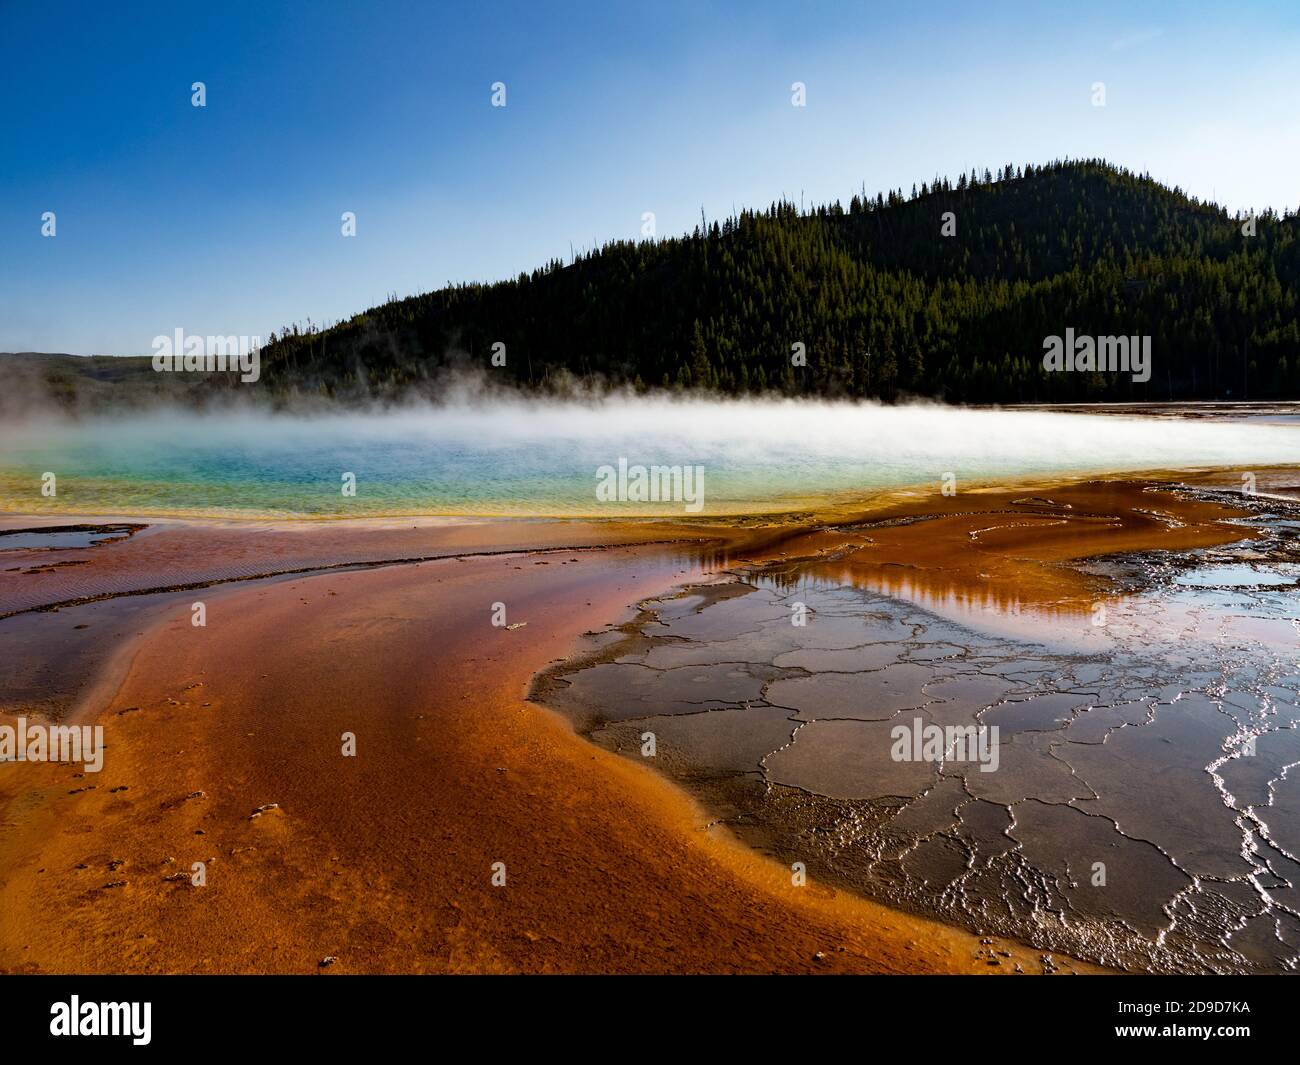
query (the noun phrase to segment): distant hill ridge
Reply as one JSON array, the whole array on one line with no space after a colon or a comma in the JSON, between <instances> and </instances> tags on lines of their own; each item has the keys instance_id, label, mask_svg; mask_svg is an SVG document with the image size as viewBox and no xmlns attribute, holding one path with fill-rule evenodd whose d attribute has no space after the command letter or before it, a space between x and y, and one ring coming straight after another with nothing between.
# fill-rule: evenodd
<instances>
[{"instance_id":1,"label":"distant hill ridge","mask_svg":"<svg viewBox=\"0 0 1300 1065\"><path fill-rule=\"evenodd\" d=\"M961 401L1139 400L1300 396L1300 355L1296 295L1300 274L1297 216L1260 215L1252 237L1224 210L1097 159L1012 168L926 183L909 196L896 192L800 212L790 202L746 212L680 238L611 242L567 265L555 261L513 281L451 287L382 305L322 332L280 334L263 352L268 384L328 393L399 392L451 363L489 364L493 343L505 344L506 366L493 372L527 387L544 383L560 373L639 385L885 398L916 394ZM1083 335L1152 335L1154 374L1146 386L1126 375L1044 372L1043 339L1068 327ZM792 366L792 344L805 344L807 367ZM940 235L944 212L954 215L955 235Z\"/></svg>"},{"instance_id":2,"label":"distant hill ridge","mask_svg":"<svg viewBox=\"0 0 1300 1065\"><path fill-rule=\"evenodd\" d=\"M498 381L536 390L573 378L600 384L897 399L912 395L966 402L1038 402L1300 397L1300 331L1297 324L1300 217L1262 214L1249 237L1227 211L1100 159L1013 167L926 182L906 196L902 190L807 210L784 201L664 240L613 241L566 264L556 260L507 282L458 285L387 303L326 329L285 329L262 349L262 387L277 396L392 397L435 386L441 370L461 366L482 367ZM1124 374L1044 371L1043 340L1068 328L1081 335L1151 335L1154 375L1143 385ZM491 366L493 344L505 344L505 367ZM794 365L792 345L803 344L807 365Z\"/></svg>"}]
</instances>

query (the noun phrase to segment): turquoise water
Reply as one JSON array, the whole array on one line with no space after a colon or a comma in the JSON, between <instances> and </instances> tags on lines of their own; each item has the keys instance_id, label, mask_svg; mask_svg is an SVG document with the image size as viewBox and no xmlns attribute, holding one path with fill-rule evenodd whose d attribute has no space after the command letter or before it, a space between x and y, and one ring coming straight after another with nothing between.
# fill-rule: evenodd
<instances>
[{"instance_id":1,"label":"turquoise water","mask_svg":"<svg viewBox=\"0 0 1300 1065\"><path fill-rule=\"evenodd\" d=\"M234 517L329 517L443 514L570 516L691 515L686 501L601 500L596 494L598 467L630 464L702 467L704 515L795 509L850 501L904 484L938 486L951 473L958 489L977 483L1083 473L1300 464L1300 425L1245 420L1178 420L1035 411L964 410L921 405L905 407L786 401L682 402L628 398L593 404L493 403L308 417L245 412L198 416L173 412L77 422L35 418L0 428L0 510L23 513L220 515ZM40 494L44 473L56 474L56 497ZM355 474L356 496L343 495L343 474Z\"/></svg>"}]
</instances>

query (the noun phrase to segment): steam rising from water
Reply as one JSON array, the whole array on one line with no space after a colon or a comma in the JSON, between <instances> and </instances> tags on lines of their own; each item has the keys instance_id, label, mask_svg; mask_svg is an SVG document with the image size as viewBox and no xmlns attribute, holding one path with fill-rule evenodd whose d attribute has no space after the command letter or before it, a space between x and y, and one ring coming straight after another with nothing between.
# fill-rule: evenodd
<instances>
[{"instance_id":1,"label":"steam rising from water","mask_svg":"<svg viewBox=\"0 0 1300 1065\"><path fill-rule=\"evenodd\" d=\"M173 410L96 420L35 419L0 429L0 508L14 512L115 513L217 513L233 516L365 516L425 514L666 515L683 513L680 504L598 503L594 471L604 464L703 465L706 515L797 508L864 497L879 489L912 484L935 486L950 472L962 488L980 482L1079 473L1222 467L1252 468L1300 462L1300 426L1274 422L1161 418L1018 410L977 410L918 404L898 407L843 402L650 398L624 395L593 402L549 402L496 398L350 413L278 414L248 410L201 414ZM40 496L40 476L48 470L58 474L58 498ZM342 497L339 483L344 472L357 474L357 497Z\"/></svg>"}]
</instances>

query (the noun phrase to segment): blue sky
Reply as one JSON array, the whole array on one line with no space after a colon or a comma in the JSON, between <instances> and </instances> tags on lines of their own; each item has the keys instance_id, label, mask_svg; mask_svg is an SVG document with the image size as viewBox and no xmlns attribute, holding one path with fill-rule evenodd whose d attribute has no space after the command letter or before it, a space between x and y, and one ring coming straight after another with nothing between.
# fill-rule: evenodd
<instances>
[{"instance_id":1,"label":"blue sky","mask_svg":"<svg viewBox=\"0 0 1300 1065\"><path fill-rule=\"evenodd\" d=\"M689 230L703 210L710 219L784 195L814 203L989 167L1069 156L1103 156L1234 208L1300 208L1300 11L1294 0L1232 3L741 3L299 3L22 5L0 2L0 349L145 354L156 334L266 335L285 323L340 320L386 299L459 281L503 278L610 238L639 236L643 211L654 211L660 236ZM356 212L357 237L340 236L342 212ZM792 82L807 84L807 107L791 107ZM191 107L192 82L206 83L207 107ZM41 237L41 215L56 212L57 237ZM491 84L506 83L507 107L491 107ZM1106 107L1092 106L1092 84L1106 83Z\"/></svg>"}]
</instances>

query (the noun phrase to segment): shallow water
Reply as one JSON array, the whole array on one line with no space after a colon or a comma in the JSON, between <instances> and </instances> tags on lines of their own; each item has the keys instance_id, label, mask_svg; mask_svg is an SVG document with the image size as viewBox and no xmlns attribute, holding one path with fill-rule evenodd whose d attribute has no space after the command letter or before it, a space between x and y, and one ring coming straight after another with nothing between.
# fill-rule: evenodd
<instances>
[{"instance_id":1,"label":"shallow water","mask_svg":"<svg viewBox=\"0 0 1300 1065\"><path fill-rule=\"evenodd\" d=\"M0 535L0 551L10 551L34 549L65 549L89 547L113 537L112 533L91 530L59 531L47 532L38 530Z\"/></svg>"},{"instance_id":2,"label":"shallow water","mask_svg":"<svg viewBox=\"0 0 1300 1065\"><path fill-rule=\"evenodd\" d=\"M648 618L611 659L563 674L542 692L597 743L642 761L646 734L656 737L655 766L695 790L719 819L781 861L898 906L1049 949L1134 970L1174 972L1283 972L1300 968L1300 676L1295 657L1300 601L1293 583L1300 543L1293 528L1265 517L1246 520L1266 537L1192 553L1154 552L1110 559L1132 576L1129 594L1110 598L1105 625L1096 627L1087 614L1035 613L1035 627L1009 640L998 602L965 612L824 578L790 579L795 563L745 568L729 584L647 604ZM989 730L996 759L982 761L950 746L936 758L898 758L895 728L915 725ZM807 610L806 625L791 624L797 603Z\"/></svg>"},{"instance_id":3,"label":"shallow water","mask_svg":"<svg viewBox=\"0 0 1300 1065\"><path fill-rule=\"evenodd\" d=\"M626 458L631 465L701 466L704 473L702 515L801 509L856 500L879 490L906 485L938 486L949 473L959 488L982 482L1090 472L1300 464L1300 433L1292 425L1211 418L1184 419L1031 411L1006 411L794 401L702 401L620 398L595 404L485 403L309 417L243 412L203 415L162 412L77 422L38 418L0 427L0 510L29 513L330 517L432 514L588 515L610 517L689 514L689 502L598 501L596 470ZM42 495L43 474L56 474L57 497ZM344 473L356 475L356 496L342 495Z\"/></svg>"},{"instance_id":4,"label":"shallow water","mask_svg":"<svg viewBox=\"0 0 1300 1065\"><path fill-rule=\"evenodd\" d=\"M1269 586L1279 587L1296 585L1297 579L1296 574L1276 567L1265 568L1252 565L1230 565L1208 566L1175 576L1175 583L1182 585L1209 588L1227 588Z\"/></svg>"}]
</instances>

